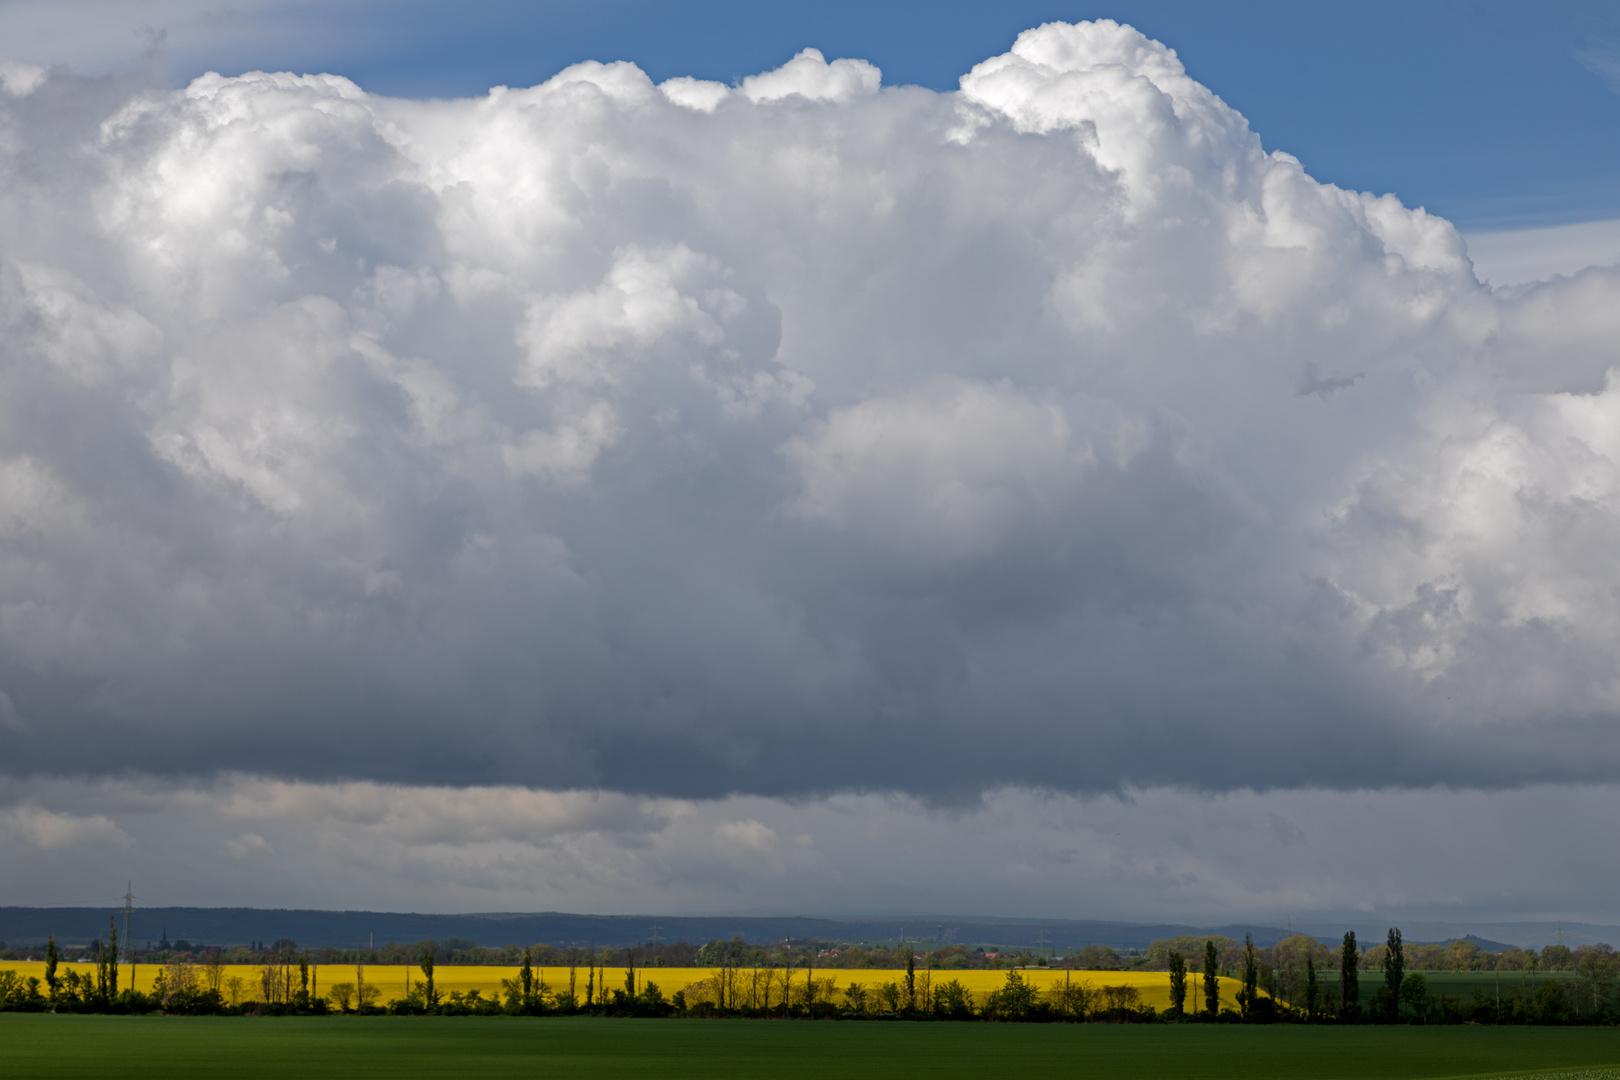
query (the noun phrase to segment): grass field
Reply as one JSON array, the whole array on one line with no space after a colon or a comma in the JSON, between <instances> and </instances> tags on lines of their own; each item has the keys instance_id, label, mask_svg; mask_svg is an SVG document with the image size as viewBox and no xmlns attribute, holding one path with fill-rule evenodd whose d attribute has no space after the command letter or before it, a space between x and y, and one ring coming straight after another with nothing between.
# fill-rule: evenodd
<instances>
[{"instance_id":1,"label":"grass field","mask_svg":"<svg viewBox=\"0 0 1620 1080\"><path fill-rule=\"evenodd\" d=\"M1165 1010L1169 1004L1168 973L1078 971L1071 973L1033 969L1021 973L1040 989L1072 977L1078 984L1134 986L1140 994L1142 1004ZM502 979L516 977L516 967L440 965L435 972L436 988L443 993L478 989L485 998L499 997ZM364 975L367 983L380 989L383 1002L405 996L407 984L416 985L423 981L419 967L398 965L366 965ZM919 990L929 975L936 985L954 978L960 980L981 1005L986 995L1006 984L1006 972L985 970L918 972ZM666 997L712 977L710 968L655 968L638 969L638 988L648 980L656 982ZM830 969L816 969L817 978L832 978L840 994L854 981L871 990L889 981L904 984L904 970ZM357 981L354 965L323 965L315 971L316 988L323 997L335 983ZM243 979L244 1000L256 1000L262 967L230 965L224 975ZM567 990L567 968L536 969L551 993ZM16 969L21 978L43 978L44 963L5 962L0 969ZM136 988L149 992L160 967L143 963L134 972ZM625 986L624 968L605 968L606 986L611 990ZM1221 979L1222 1000L1230 1007L1240 986L1237 980ZM131 976L128 964L120 967L120 985L127 988ZM577 971L577 993L584 999L585 971ZM753 969L739 971L745 997ZM803 987L804 971L794 971L794 987ZM1190 977L1189 995L1196 997L1200 990ZM75 970L93 972L95 965L74 965ZM771 999L780 1000L780 991L774 991Z\"/></svg>"},{"instance_id":2,"label":"grass field","mask_svg":"<svg viewBox=\"0 0 1620 1080\"><path fill-rule=\"evenodd\" d=\"M1504 1003L1509 1002L1515 992L1526 989L1533 994L1537 987L1548 982L1567 985L1575 977L1573 972L1560 971L1529 974L1516 971L1493 972L1489 971L1408 972L1424 976L1430 996L1442 995L1466 1004L1477 990L1482 992L1488 1000L1494 1000L1498 990ZM1360 1000L1363 1007L1368 1006L1384 982L1382 971L1362 971L1360 982ZM1327 972L1321 984L1327 987L1337 987L1336 972Z\"/></svg>"},{"instance_id":3,"label":"grass field","mask_svg":"<svg viewBox=\"0 0 1620 1080\"><path fill-rule=\"evenodd\" d=\"M1494 996L1500 977L1500 989L1505 999L1512 988L1527 987L1532 993L1541 983L1553 981L1567 981L1574 978L1574 972L1543 972L1530 974L1514 971L1495 972L1481 971L1459 972L1422 972L1431 994L1441 994L1466 999L1477 989ZM1382 973L1374 972L1373 986L1382 985ZM1367 986L1366 975L1363 975L1363 987Z\"/></svg>"},{"instance_id":4,"label":"grass field","mask_svg":"<svg viewBox=\"0 0 1620 1080\"><path fill-rule=\"evenodd\" d=\"M466 1018L175 1018L0 1014L0 1075L7 1078L156 1077L165 1080L297 1077L301 1080L436 1077L523 1077L655 1080L690 1077L705 1080L840 1080L1012 1076L1200 1080L1398 1080L1585 1071L1595 1080L1620 1078L1620 1030L1581 1028L1343 1028L1203 1026L1022 1025L748 1021Z\"/></svg>"}]
</instances>

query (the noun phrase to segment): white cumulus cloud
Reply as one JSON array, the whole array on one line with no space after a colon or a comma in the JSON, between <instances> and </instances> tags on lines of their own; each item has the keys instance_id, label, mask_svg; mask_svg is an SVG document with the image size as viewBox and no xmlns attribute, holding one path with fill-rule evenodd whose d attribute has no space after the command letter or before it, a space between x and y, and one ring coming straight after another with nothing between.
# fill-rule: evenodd
<instances>
[{"instance_id":1,"label":"white cumulus cloud","mask_svg":"<svg viewBox=\"0 0 1620 1080\"><path fill-rule=\"evenodd\" d=\"M1101 22L1033 28L946 93L884 85L875 66L807 51L734 87L679 78L656 85L632 63L579 63L540 85L445 102L381 98L339 75L209 74L176 91L131 88L18 65L0 71L0 687L0 761L11 774L254 771L295 783L476 785L488 807L422 814L369 788L333 788L334 809L449 844L521 845L576 810L511 808L517 789L585 790L668 797L900 790L947 802L1010 785L1080 790L1609 782L1620 776L1620 592L1615 268L1498 290L1481 283L1452 224L1388 196L1323 185L1186 72L1174 51L1121 24ZM698 830L714 857L801 832L748 813ZM218 844L286 843L240 823Z\"/></svg>"}]
</instances>

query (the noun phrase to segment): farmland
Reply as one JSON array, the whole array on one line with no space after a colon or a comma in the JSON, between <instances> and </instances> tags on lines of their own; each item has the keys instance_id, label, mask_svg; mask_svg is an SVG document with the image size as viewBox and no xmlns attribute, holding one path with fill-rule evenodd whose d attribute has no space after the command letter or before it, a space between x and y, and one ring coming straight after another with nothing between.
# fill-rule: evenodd
<instances>
[{"instance_id":1,"label":"farmland","mask_svg":"<svg viewBox=\"0 0 1620 1080\"><path fill-rule=\"evenodd\" d=\"M0 1075L37 1079L156 1075L168 1080L220 1077L391 1078L449 1075L470 1078L517 1075L658 1078L885 1078L1022 1074L1114 1078L1198 1077L1203 1080L1313 1077L1317 1080L1400 1080L1597 1069L1620 1063L1620 1030L1595 1028L1383 1027L1042 1025L625 1020L589 1018L282 1018L253 1020L0 1014Z\"/></svg>"},{"instance_id":2,"label":"farmland","mask_svg":"<svg viewBox=\"0 0 1620 1080\"><path fill-rule=\"evenodd\" d=\"M1045 970L1036 968L1020 972L1040 990L1068 980L1093 986L1130 986L1138 991L1140 1004L1164 1010L1169 1006L1169 978L1165 972L1114 972ZM517 967L438 965L434 977L440 994L479 992L486 1000L500 997L503 981L518 978ZM637 988L649 981L656 983L667 997L685 989L693 1002L702 997L701 985L713 977L711 968L637 968ZM380 991L381 1003L405 996L409 987L422 983L422 971L415 965L367 965L363 969L364 982ZM954 978L961 982L978 1003L1005 984L1007 972L994 970L918 971L919 992L931 981L936 985ZM904 984L906 971L874 969L824 969L815 971L817 979L832 979L840 998L852 982L874 991L884 983ZM331 987L340 982L355 983L361 974L354 964L330 964L312 968L315 996L326 997ZM249 965L225 965L221 980L240 979L241 1001L257 1000L264 967ZM549 996L568 991L568 968L536 968ZM134 988L150 993L161 965L139 964L133 969ZM44 963L6 962L0 969L15 969L22 979L44 977ZM604 985L610 990L624 987L626 971L622 966L602 969ZM769 969L741 969L736 973L745 999L758 970L761 981ZM1241 986L1236 979L1220 979L1222 1000L1230 1006ZM586 984L586 968L576 970L577 994L583 1001ZM120 964L120 987L128 987L132 976L129 964ZM793 972L794 986L803 986L803 969ZM771 1000L780 1000L779 981ZM80 969L93 969L93 965L72 965ZM780 980L782 972L777 968L773 978Z\"/></svg>"},{"instance_id":3,"label":"farmland","mask_svg":"<svg viewBox=\"0 0 1620 1080\"><path fill-rule=\"evenodd\" d=\"M1499 986L1504 998L1516 989L1532 991L1541 984L1548 982L1567 983L1575 974L1571 972L1540 972L1532 974L1520 971L1505 971L1501 972L1481 971L1440 972L1423 971L1431 993L1466 999L1477 991L1493 996Z\"/></svg>"}]
</instances>

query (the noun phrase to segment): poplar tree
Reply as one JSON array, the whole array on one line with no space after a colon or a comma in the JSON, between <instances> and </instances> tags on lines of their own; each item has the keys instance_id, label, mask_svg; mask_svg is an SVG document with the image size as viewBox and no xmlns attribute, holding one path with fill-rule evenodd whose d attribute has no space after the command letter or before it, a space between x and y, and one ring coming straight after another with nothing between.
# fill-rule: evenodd
<instances>
[{"instance_id":1,"label":"poplar tree","mask_svg":"<svg viewBox=\"0 0 1620 1080\"><path fill-rule=\"evenodd\" d=\"M116 922L115 917L109 916L109 945L107 951L106 997L109 1002L115 1000L118 994L118 979L117 942Z\"/></svg>"},{"instance_id":2,"label":"poplar tree","mask_svg":"<svg viewBox=\"0 0 1620 1080\"><path fill-rule=\"evenodd\" d=\"M48 988L50 999L54 1002L57 996L58 984L57 970L60 958L60 954L53 935L49 935L48 939L45 964L45 981Z\"/></svg>"},{"instance_id":3,"label":"poplar tree","mask_svg":"<svg viewBox=\"0 0 1620 1080\"><path fill-rule=\"evenodd\" d=\"M908 1011L914 1011L916 1006L915 967L915 954L913 949L907 945L906 950L907 958L906 981L907 1007Z\"/></svg>"},{"instance_id":4,"label":"poplar tree","mask_svg":"<svg viewBox=\"0 0 1620 1080\"><path fill-rule=\"evenodd\" d=\"M1211 1020L1217 1016L1219 1005L1219 958L1217 949L1213 940L1206 940L1203 965L1203 990L1205 1001L1205 1009Z\"/></svg>"},{"instance_id":5,"label":"poplar tree","mask_svg":"<svg viewBox=\"0 0 1620 1080\"><path fill-rule=\"evenodd\" d=\"M420 963L420 967L426 979L426 1004L429 1011L435 1010L437 1005L437 996L435 987L434 974L436 943L432 941L428 941ZM305 977L307 981L307 968Z\"/></svg>"},{"instance_id":6,"label":"poplar tree","mask_svg":"<svg viewBox=\"0 0 1620 1080\"><path fill-rule=\"evenodd\" d=\"M1171 950L1168 957L1169 964L1171 1011L1178 1020L1183 1015L1187 992L1187 976L1185 959L1179 951Z\"/></svg>"},{"instance_id":7,"label":"poplar tree","mask_svg":"<svg viewBox=\"0 0 1620 1080\"><path fill-rule=\"evenodd\" d=\"M1247 1020L1257 1000L1259 971L1256 953L1251 934L1245 934L1242 985L1239 1002L1241 1018Z\"/></svg>"},{"instance_id":8,"label":"poplar tree","mask_svg":"<svg viewBox=\"0 0 1620 1080\"><path fill-rule=\"evenodd\" d=\"M1404 976L1404 957L1401 931L1397 928L1389 928L1387 939L1387 950L1384 966L1385 985L1389 992L1389 1021L1394 1022L1398 1019L1401 987Z\"/></svg>"},{"instance_id":9,"label":"poplar tree","mask_svg":"<svg viewBox=\"0 0 1620 1080\"><path fill-rule=\"evenodd\" d=\"M1351 931L1344 935L1341 951L1339 975L1340 986L1341 1018L1347 1019L1354 1015L1359 995L1359 981L1358 972L1359 952L1355 933Z\"/></svg>"},{"instance_id":10,"label":"poplar tree","mask_svg":"<svg viewBox=\"0 0 1620 1080\"><path fill-rule=\"evenodd\" d=\"M522 1010L526 1011L531 1007L533 988L532 949L525 947L523 955L523 963L520 971L521 1005Z\"/></svg>"},{"instance_id":11,"label":"poplar tree","mask_svg":"<svg viewBox=\"0 0 1620 1080\"><path fill-rule=\"evenodd\" d=\"M1307 953L1306 962L1306 994L1307 1018L1314 1020L1316 1013L1316 1003L1319 991L1316 971L1313 958Z\"/></svg>"}]
</instances>

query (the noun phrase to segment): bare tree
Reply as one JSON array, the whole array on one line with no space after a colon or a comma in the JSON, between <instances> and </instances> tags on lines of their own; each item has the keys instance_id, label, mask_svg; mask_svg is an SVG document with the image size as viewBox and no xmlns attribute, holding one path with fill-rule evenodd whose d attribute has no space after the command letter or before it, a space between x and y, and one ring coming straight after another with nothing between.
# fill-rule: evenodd
<instances>
[{"instance_id":1,"label":"bare tree","mask_svg":"<svg viewBox=\"0 0 1620 1080\"><path fill-rule=\"evenodd\" d=\"M759 971L760 994L758 1008L768 1014L771 1008L772 996L776 980L774 969L768 967Z\"/></svg>"},{"instance_id":2,"label":"bare tree","mask_svg":"<svg viewBox=\"0 0 1620 1080\"><path fill-rule=\"evenodd\" d=\"M265 955L265 961L260 973L259 984L263 1002L269 1005L279 1005L291 1002L291 965L287 963L286 949L278 942L276 948Z\"/></svg>"},{"instance_id":3,"label":"bare tree","mask_svg":"<svg viewBox=\"0 0 1620 1080\"><path fill-rule=\"evenodd\" d=\"M216 994L221 993L225 967L223 950L216 946L208 949L205 962L205 979L208 990Z\"/></svg>"}]
</instances>

